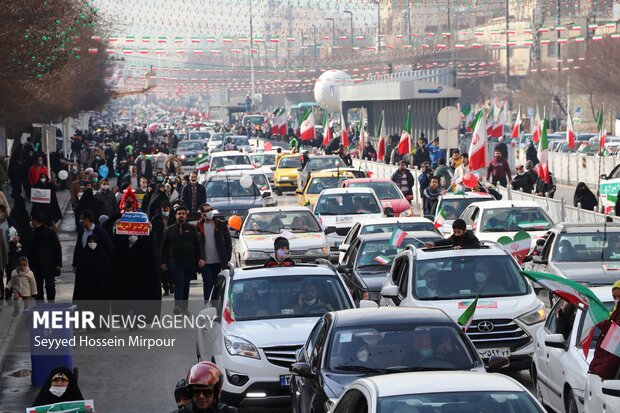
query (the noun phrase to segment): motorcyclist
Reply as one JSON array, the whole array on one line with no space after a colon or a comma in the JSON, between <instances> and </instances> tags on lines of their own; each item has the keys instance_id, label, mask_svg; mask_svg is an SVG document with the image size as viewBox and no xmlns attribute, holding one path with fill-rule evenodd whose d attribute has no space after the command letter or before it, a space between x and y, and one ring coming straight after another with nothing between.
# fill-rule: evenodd
<instances>
[{"instance_id":1,"label":"motorcyclist","mask_svg":"<svg viewBox=\"0 0 620 413\"><path fill-rule=\"evenodd\" d=\"M219 402L220 395L222 390L223 378L221 370L214 363L207 361L202 361L192 367L189 371L187 377L187 388L191 393L192 399L190 403L179 408L177 413L236 413L238 409Z\"/></svg>"}]
</instances>

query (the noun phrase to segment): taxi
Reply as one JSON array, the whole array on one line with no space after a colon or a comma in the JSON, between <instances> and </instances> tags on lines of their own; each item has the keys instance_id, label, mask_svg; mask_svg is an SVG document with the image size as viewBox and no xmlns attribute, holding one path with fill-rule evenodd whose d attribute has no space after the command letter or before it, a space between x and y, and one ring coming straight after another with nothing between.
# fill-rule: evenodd
<instances>
[{"instance_id":1,"label":"taxi","mask_svg":"<svg viewBox=\"0 0 620 413\"><path fill-rule=\"evenodd\" d=\"M353 179L354 175L347 171L315 172L311 175L303 189L297 189L296 192L299 196L299 200L298 204L301 206L309 206L311 207L315 205L320 193L325 189L336 188L340 186L342 182L348 179Z\"/></svg>"},{"instance_id":2,"label":"taxi","mask_svg":"<svg viewBox=\"0 0 620 413\"><path fill-rule=\"evenodd\" d=\"M299 155L282 155L277 162L274 174L274 190L277 195L282 195L282 192L286 190L297 190L298 168L301 168L301 161Z\"/></svg>"}]
</instances>

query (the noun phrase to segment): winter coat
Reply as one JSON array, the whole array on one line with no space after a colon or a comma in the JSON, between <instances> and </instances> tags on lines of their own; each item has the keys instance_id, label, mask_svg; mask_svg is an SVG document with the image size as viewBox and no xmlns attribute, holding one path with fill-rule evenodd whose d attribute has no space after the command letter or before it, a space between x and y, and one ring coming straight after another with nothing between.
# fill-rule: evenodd
<instances>
[{"instance_id":1,"label":"winter coat","mask_svg":"<svg viewBox=\"0 0 620 413\"><path fill-rule=\"evenodd\" d=\"M32 166L31 166L28 172L28 182L31 187L35 186L35 185L39 180L40 175L43 174L49 177L49 173L47 167L44 165L40 166L34 165Z\"/></svg>"},{"instance_id":2,"label":"winter coat","mask_svg":"<svg viewBox=\"0 0 620 413\"><path fill-rule=\"evenodd\" d=\"M601 345L612 323L620 324L620 306L616 305L608 320L604 320L595 326L602 331L598 338L593 358L589 366L589 373L597 375L604 380L613 379L620 366L620 358L602 349Z\"/></svg>"},{"instance_id":3,"label":"winter coat","mask_svg":"<svg viewBox=\"0 0 620 413\"><path fill-rule=\"evenodd\" d=\"M459 237L455 236L454 234L447 238L434 242L434 246L446 246L450 245L454 247L469 248L479 248L481 244L477 237L470 231L466 231L463 235Z\"/></svg>"},{"instance_id":4,"label":"winter coat","mask_svg":"<svg viewBox=\"0 0 620 413\"><path fill-rule=\"evenodd\" d=\"M35 297L38 293L37 291L36 280L33 273L29 268L25 273L21 273L18 269L14 269L11 274L11 278L5 287L9 290L13 289L13 291L18 293L22 297Z\"/></svg>"},{"instance_id":5,"label":"winter coat","mask_svg":"<svg viewBox=\"0 0 620 413\"><path fill-rule=\"evenodd\" d=\"M97 246L94 251L87 246L79 256L76 267L75 280L73 296L73 301L96 300L108 300L112 298L112 294L111 290L112 284L112 264L111 266L112 258L107 252L99 239L97 239Z\"/></svg>"},{"instance_id":6,"label":"winter coat","mask_svg":"<svg viewBox=\"0 0 620 413\"><path fill-rule=\"evenodd\" d=\"M281 262L273 255L271 255L267 260L264 265L266 267L282 267L295 266L295 262L289 257L284 258Z\"/></svg>"},{"instance_id":7,"label":"winter coat","mask_svg":"<svg viewBox=\"0 0 620 413\"><path fill-rule=\"evenodd\" d=\"M109 217L119 210L118 209L115 194L109 189L107 190L99 190L94 196L97 203L96 211L92 211L98 216L105 215Z\"/></svg>"},{"instance_id":8,"label":"winter coat","mask_svg":"<svg viewBox=\"0 0 620 413\"><path fill-rule=\"evenodd\" d=\"M51 274L59 275L57 268L62 266L62 250L60 242L56 233L46 225L42 225L34 230L30 255L30 267L34 273L41 277Z\"/></svg>"},{"instance_id":9,"label":"winter coat","mask_svg":"<svg viewBox=\"0 0 620 413\"><path fill-rule=\"evenodd\" d=\"M215 226L215 236L216 248L222 269L226 268L232 257L232 242L230 233L226 224L222 221L216 218L213 219ZM205 259L205 251L204 218L202 218L197 222L196 227L199 237L201 252L201 258Z\"/></svg>"},{"instance_id":10,"label":"winter coat","mask_svg":"<svg viewBox=\"0 0 620 413\"><path fill-rule=\"evenodd\" d=\"M204 186L200 184L196 183L196 204L195 202L196 209L190 212L194 212L200 208L206 201L206 190ZM192 183L184 186L182 190L181 197L182 202L187 208L192 209Z\"/></svg>"},{"instance_id":11,"label":"winter coat","mask_svg":"<svg viewBox=\"0 0 620 413\"><path fill-rule=\"evenodd\" d=\"M59 206L55 188L53 184L48 181L44 183L39 181L32 187L34 188L51 190L50 204L36 203L32 203L31 214L40 213L46 225L50 226L62 218L62 213Z\"/></svg>"},{"instance_id":12,"label":"winter coat","mask_svg":"<svg viewBox=\"0 0 620 413\"><path fill-rule=\"evenodd\" d=\"M408 169L403 173L406 174L406 176L408 189L406 193L401 189L401 183L403 172L399 169L397 169L390 178L403 193L405 195L413 195L412 191L412 187L413 187L415 183L415 179L411 173Z\"/></svg>"},{"instance_id":13,"label":"winter coat","mask_svg":"<svg viewBox=\"0 0 620 413\"><path fill-rule=\"evenodd\" d=\"M70 401L81 400L85 399L78 386L77 379L71 370L66 367L60 366L52 369L45 382L31 406L35 407L38 406L44 406L50 404ZM53 377L59 373L64 374L69 380L67 389L63 395L59 397L55 396L49 390L51 386Z\"/></svg>"}]
</instances>

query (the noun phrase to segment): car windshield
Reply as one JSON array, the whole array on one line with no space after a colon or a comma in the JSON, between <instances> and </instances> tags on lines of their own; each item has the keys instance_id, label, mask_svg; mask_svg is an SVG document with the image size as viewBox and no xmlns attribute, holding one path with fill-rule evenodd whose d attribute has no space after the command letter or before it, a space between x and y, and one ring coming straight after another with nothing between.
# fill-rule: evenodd
<instances>
[{"instance_id":1,"label":"car windshield","mask_svg":"<svg viewBox=\"0 0 620 413\"><path fill-rule=\"evenodd\" d=\"M445 220L455 220L459 218L464 210L471 204L475 202L491 201L495 199L491 198L476 198L470 197L466 198L460 198L442 199L439 204L438 209L443 208L445 215Z\"/></svg>"},{"instance_id":2,"label":"car windshield","mask_svg":"<svg viewBox=\"0 0 620 413\"><path fill-rule=\"evenodd\" d=\"M315 214L322 215L348 215L371 214L376 214L381 213L381 208L372 194L368 193L339 193L335 194L330 194L321 196L318 201L315 212Z\"/></svg>"},{"instance_id":3,"label":"car windshield","mask_svg":"<svg viewBox=\"0 0 620 413\"><path fill-rule=\"evenodd\" d=\"M243 231L244 235L252 235L268 233L277 234L286 231L297 233L303 233L312 232L317 233L322 231L314 215L309 211L273 212L275 213L252 213L246 220Z\"/></svg>"},{"instance_id":4,"label":"car windshield","mask_svg":"<svg viewBox=\"0 0 620 413\"><path fill-rule=\"evenodd\" d=\"M192 140L208 139L210 137L210 133L208 132L190 132L189 139Z\"/></svg>"},{"instance_id":5,"label":"car windshield","mask_svg":"<svg viewBox=\"0 0 620 413\"><path fill-rule=\"evenodd\" d=\"M620 261L620 233L616 232L608 232L606 235L601 232L594 232L590 233L561 233L557 241L554 246L553 255L553 261L563 262L572 261L586 262L603 261Z\"/></svg>"},{"instance_id":6,"label":"car windshield","mask_svg":"<svg viewBox=\"0 0 620 413\"><path fill-rule=\"evenodd\" d=\"M208 181L205 186L206 190L207 198L240 197L260 197L261 195L259 190L254 183L248 188L242 187L238 178L234 177L230 177L230 179L216 179Z\"/></svg>"},{"instance_id":7,"label":"car windshield","mask_svg":"<svg viewBox=\"0 0 620 413\"><path fill-rule=\"evenodd\" d=\"M210 142L213 143L222 143L223 139L223 134L219 133L218 133L211 135Z\"/></svg>"},{"instance_id":8,"label":"car windshield","mask_svg":"<svg viewBox=\"0 0 620 413\"><path fill-rule=\"evenodd\" d=\"M183 141L179 143L177 147L177 151L202 151L205 149L204 148L200 142L192 141L187 141L183 142Z\"/></svg>"},{"instance_id":9,"label":"car windshield","mask_svg":"<svg viewBox=\"0 0 620 413\"><path fill-rule=\"evenodd\" d=\"M227 156L219 157L215 157L212 159L211 170L221 168L225 166L234 165L252 165L251 161L247 155L229 155Z\"/></svg>"},{"instance_id":10,"label":"car windshield","mask_svg":"<svg viewBox=\"0 0 620 413\"><path fill-rule=\"evenodd\" d=\"M455 325L426 326L416 325L415 321L405 324L390 325L388 319L386 323L381 325L338 329L332 335L330 346L328 350L329 369L335 371L370 372L375 369L382 371L435 370L466 370L474 367L474 361L464 341L464 336Z\"/></svg>"},{"instance_id":11,"label":"car windshield","mask_svg":"<svg viewBox=\"0 0 620 413\"><path fill-rule=\"evenodd\" d=\"M235 321L246 321L250 320L305 317L319 317L329 311L336 311L351 308L345 288L336 276L328 275L308 274L289 276L275 276L260 278L233 280L231 284L233 316ZM306 270L300 268L300 273Z\"/></svg>"},{"instance_id":12,"label":"car windshield","mask_svg":"<svg viewBox=\"0 0 620 413\"><path fill-rule=\"evenodd\" d=\"M322 157L310 158L308 162L305 167L305 171L316 171L325 169L338 168L346 168L345 164L340 157L326 157Z\"/></svg>"},{"instance_id":13,"label":"car windshield","mask_svg":"<svg viewBox=\"0 0 620 413\"><path fill-rule=\"evenodd\" d=\"M389 270L396 255L404 250L407 245L412 245L416 247L423 247L425 242L435 241L439 239L444 239L438 233L434 237L408 237L404 239L399 247L389 245L389 239L365 241L361 246L361 250L358 254L357 259L357 268L363 270L378 270L376 276L384 277L385 271ZM364 276L368 276L366 273Z\"/></svg>"},{"instance_id":14,"label":"car windshield","mask_svg":"<svg viewBox=\"0 0 620 413\"><path fill-rule=\"evenodd\" d=\"M350 183L348 187L365 187L372 188L375 192L377 196L380 200L391 199L400 199L404 197L401 191L397 188L393 182L360 182L356 183Z\"/></svg>"},{"instance_id":15,"label":"car windshield","mask_svg":"<svg viewBox=\"0 0 620 413\"><path fill-rule=\"evenodd\" d=\"M407 413L432 412L498 412L543 413L534 400L527 392L521 391L467 391L463 392L448 392L421 394L401 395L378 398L378 413Z\"/></svg>"},{"instance_id":16,"label":"car windshield","mask_svg":"<svg viewBox=\"0 0 620 413\"><path fill-rule=\"evenodd\" d=\"M249 141L247 137L237 136L233 136L235 137L231 137L232 143L238 146L245 146L250 145Z\"/></svg>"},{"instance_id":17,"label":"car windshield","mask_svg":"<svg viewBox=\"0 0 620 413\"><path fill-rule=\"evenodd\" d=\"M415 264L415 296L421 300L449 300L482 297L495 297L525 295L528 291L527 285L514 259L508 255L495 255L491 256L476 256L444 258L429 260L418 260ZM469 302L459 302L459 308L467 309ZM497 306L497 302L491 302L488 304Z\"/></svg>"},{"instance_id":18,"label":"car windshield","mask_svg":"<svg viewBox=\"0 0 620 413\"><path fill-rule=\"evenodd\" d=\"M482 217L481 231L486 232L509 232L525 230L526 231L540 231L550 229L553 225L551 220L545 212L540 207L520 207L518 208L496 208L484 210Z\"/></svg>"},{"instance_id":19,"label":"car windshield","mask_svg":"<svg viewBox=\"0 0 620 413\"><path fill-rule=\"evenodd\" d=\"M316 177L311 179L307 192L307 194L320 194L322 190L331 188L335 188L339 186L347 177Z\"/></svg>"},{"instance_id":20,"label":"car windshield","mask_svg":"<svg viewBox=\"0 0 620 413\"><path fill-rule=\"evenodd\" d=\"M299 158L300 157L285 157L280 159L280 161L278 165L278 168L294 168L296 169L301 167L301 162Z\"/></svg>"},{"instance_id":21,"label":"car windshield","mask_svg":"<svg viewBox=\"0 0 620 413\"><path fill-rule=\"evenodd\" d=\"M275 154L266 154L262 153L264 154L256 154L251 156L252 160L257 163L259 163L263 165L269 165L267 166L275 165Z\"/></svg>"},{"instance_id":22,"label":"car windshield","mask_svg":"<svg viewBox=\"0 0 620 413\"><path fill-rule=\"evenodd\" d=\"M360 231L360 235L372 233L393 233L395 226L406 232L427 231L436 232L433 222L427 221L429 222L399 222L376 224L372 224L364 225Z\"/></svg>"}]
</instances>

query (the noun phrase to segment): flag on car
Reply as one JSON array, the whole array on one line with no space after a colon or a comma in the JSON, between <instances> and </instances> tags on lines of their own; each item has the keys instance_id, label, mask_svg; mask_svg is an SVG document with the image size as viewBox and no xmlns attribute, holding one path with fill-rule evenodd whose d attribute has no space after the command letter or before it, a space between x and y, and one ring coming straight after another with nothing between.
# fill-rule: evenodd
<instances>
[{"instance_id":1,"label":"flag on car","mask_svg":"<svg viewBox=\"0 0 620 413\"><path fill-rule=\"evenodd\" d=\"M442 206L437 213L434 222L434 229L438 229L442 228L446 220L446 215L445 211Z\"/></svg>"},{"instance_id":2,"label":"flag on car","mask_svg":"<svg viewBox=\"0 0 620 413\"><path fill-rule=\"evenodd\" d=\"M525 231L520 231L515 234L514 238L507 236L503 236L498 238L497 242L501 245L503 249L511 253L519 263L522 263L524 259L528 253L530 249L531 243L531 236Z\"/></svg>"},{"instance_id":3,"label":"flag on car","mask_svg":"<svg viewBox=\"0 0 620 413\"><path fill-rule=\"evenodd\" d=\"M202 171L207 170L209 165L209 157L207 154L203 154L199 156L198 156L195 161L195 166L197 170Z\"/></svg>"},{"instance_id":4,"label":"flag on car","mask_svg":"<svg viewBox=\"0 0 620 413\"><path fill-rule=\"evenodd\" d=\"M570 114L570 109L568 110L566 132L566 137L567 143L570 149L573 149L575 145L575 135L573 127L572 118Z\"/></svg>"},{"instance_id":5,"label":"flag on car","mask_svg":"<svg viewBox=\"0 0 620 413\"><path fill-rule=\"evenodd\" d=\"M381 255L376 257L375 256L374 260L383 265L387 265L391 260L388 257Z\"/></svg>"},{"instance_id":6,"label":"flag on car","mask_svg":"<svg viewBox=\"0 0 620 413\"><path fill-rule=\"evenodd\" d=\"M519 106L516 119L512 130L511 137L514 138L519 138L521 130L522 120L521 115L520 106Z\"/></svg>"},{"instance_id":7,"label":"flag on car","mask_svg":"<svg viewBox=\"0 0 620 413\"><path fill-rule=\"evenodd\" d=\"M226 305L225 306L223 313L223 318L228 324L232 324L234 321L234 313L232 299L232 288L229 288Z\"/></svg>"},{"instance_id":8,"label":"flag on car","mask_svg":"<svg viewBox=\"0 0 620 413\"><path fill-rule=\"evenodd\" d=\"M400 140L398 146L398 151L399 155L409 154L411 151L411 108L409 105L408 111L403 127Z\"/></svg>"},{"instance_id":9,"label":"flag on car","mask_svg":"<svg viewBox=\"0 0 620 413\"><path fill-rule=\"evenodd\" d=\"M620 327L614 322L612 322L610 327L606 334L604 339L601 345L601 349L605 350L613 354L618 357L620 357Z\"/></svg>"},{"instance_id":10,"label":"flag on car","mask_svg":"<svg viewBox=\"0 0 620 413\"><path fill-rule=\"evenodd\" d=\"M390 241L390 245L392 246L399 247L407 236L406 232L399 228L395 228L391 236Z\"/></svg>"},{"instance_id":11,"label":"flag on car","mask_svg":"<svg viewBox=\"0 0 620 413\"><path fill-rule=\"evenodd\" d=\"M477 116L476 123L469 150L469 163L470 171L474 171L486 167L486 146L487 142L486 129L486 119L483 111L480 111Z\"/></svg>"},{"instance_id":12,"label":"flag on car","mask_svg":"<svg viewBox=\"0 0 620 413\"><path fill-rule=\"evenodd\" d=\"M478 301L478 297L476 297L474 301L470 304L460 317L457 319L458 324L462 326L465 333L470 326L473 320L473 318Z\"/></svg>"}]
</instances>

